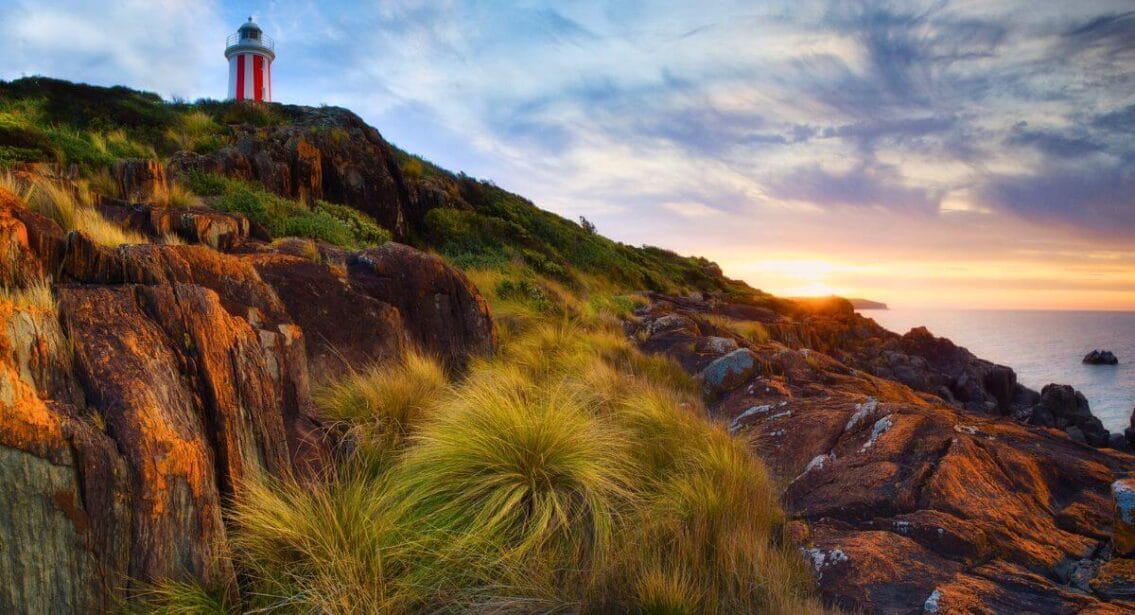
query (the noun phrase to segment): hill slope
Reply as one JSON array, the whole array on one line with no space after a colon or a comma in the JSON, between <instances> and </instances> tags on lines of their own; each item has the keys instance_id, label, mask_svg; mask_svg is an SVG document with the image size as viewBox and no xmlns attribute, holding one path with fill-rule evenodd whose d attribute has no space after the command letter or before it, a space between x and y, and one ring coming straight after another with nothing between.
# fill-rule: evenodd
<instances>
[{"instance_id":1,"label":"hill slope","mask_svg":"<svg viewBox=\"0 0 1135 615\"><path fill-rule=\"evenodd\" d=\"M1070 386L1026 390L1013 374L921 329L899 336L862 317L842 298L785 301L729 279L708 260L614 242L498 187L442 169L393 147L355 115L343 109L213 102L169 104L150 94L35 78L0 85L0 271L1 480L18 505L1 514L0 578L25 578L0 588L2 611L101 611L124 599L154 607L277 608L306 611L818 612L813 583L828 604L868 612L1122 609L1135 580L1135 531L1110 485L1135 471L1128 440L1105 431Z\"/></svg>"}]
</instances>

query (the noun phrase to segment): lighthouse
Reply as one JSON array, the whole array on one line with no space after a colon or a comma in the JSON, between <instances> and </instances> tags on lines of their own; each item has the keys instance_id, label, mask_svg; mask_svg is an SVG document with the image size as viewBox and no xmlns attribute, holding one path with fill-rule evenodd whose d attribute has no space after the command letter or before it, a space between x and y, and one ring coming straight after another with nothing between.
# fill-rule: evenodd
<instances>
[{"instance_id":1,"label":"lighthouse","mask_svg":"<svg viewBox=\"0 0 1135 615\"><path fill-rule=\"evenodd\" d=\"M225 56L229 63L229 79L228 98L232 100L245 101L271 102L271 64L275 58L274 43L270 38L264 35L262 29L249 17L248 21L241 26L236 33L228 37Z\"/></svg>"}]
</instances>

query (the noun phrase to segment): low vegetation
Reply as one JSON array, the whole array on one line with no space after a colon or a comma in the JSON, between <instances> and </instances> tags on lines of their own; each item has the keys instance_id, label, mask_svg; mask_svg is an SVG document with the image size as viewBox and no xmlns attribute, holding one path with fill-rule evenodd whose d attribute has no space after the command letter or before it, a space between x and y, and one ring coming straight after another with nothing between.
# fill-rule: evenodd
<instances>
[{"instance_id":1,"label":"low vegetation","mask_svg":"<svg viewBox=\"0 0 1135 615\"><path fill-rule=\"evenodd\" d=\"M549 288L555 315L510 291L489 297L512 321L497 357L476 361L462 378L449 381L437 361L410 352L401 363L364 369L318 391L317 403L324 414L335 421L343 442L337 475L314 486L287 481L251 486L231 512L238 567L250 584L244 591L253 608L289 612L475 612L810 613L822 611L810 596L810 577L799 554L782 542L782 516L772 481L744 444L705 419L695 384L669 360L643 355L626 340L615 312L634 305L634 300L589 300ZM173 584L156 593L164 604L217 604L210 593ZM474 276L501 281L499 271L473 271Z\"/></svg>"},{"instance_id":2,"label":"low vegetation","mask_svg":"<svg viewBox=\"0 0 1135 615\"><path fill-rule=\"evenodd\" d=\"M239 214L264 227L275 236L307 237L343 247L353 248L380 245L390 239L390 234L371 219L357 210L320 201L312 209L301 202L281 197L266 190L256 184L209 173L191 172L186 179L186 186L195 194L204 197L215 197L210 204L215 209Z\"/></svg>"},{"instance_id":3,"label":"low vegetation","mask_svg":"<svg viewBox=\"0 0 1135 615\"><path fill-rule=\"evenodd\" d=\"M26 180L18 179L10 174L2 174L0 178L0 185L19 196L28 208L57 223L64 232L81 231L96 243L112 247L127 244L149 243L149 239L139 234L125 229L102 216L91 204L91 196L88 190L81 185L55 181L44 177Z\"/></svg>"},{"instance_id":4,"label":"low vegetation","mask_svg":"<svg viewBox=\"0 0 1135 615\"><path fill-rule=\"evenodd\" d=\"M739 320L719 315L706 315L706 320L714 326L734 334L753 344L759 344L768 342L770 338L769 330L760 322L749 320Z\"/></svg>"}]
</instances>

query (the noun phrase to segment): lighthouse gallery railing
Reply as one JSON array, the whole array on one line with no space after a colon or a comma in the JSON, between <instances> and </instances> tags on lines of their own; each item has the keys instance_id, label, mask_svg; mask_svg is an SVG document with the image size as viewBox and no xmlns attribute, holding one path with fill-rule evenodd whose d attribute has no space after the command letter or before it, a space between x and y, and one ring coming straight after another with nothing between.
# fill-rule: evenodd
<instances>
[{"instance_id":1,"label":"lighthouse gallery railing","mask_svg":"<svg viewBox=\"0 0 1135 615\"><path fill-rule=\"evenodd\" d=\"M226 47L230 47L241 44L258 45L274 51L275 47L275 41L267 36L262 34L259 39L246 38L242 38L239 32L228 36L226 40Z\"/></svg>"}]
</instances>

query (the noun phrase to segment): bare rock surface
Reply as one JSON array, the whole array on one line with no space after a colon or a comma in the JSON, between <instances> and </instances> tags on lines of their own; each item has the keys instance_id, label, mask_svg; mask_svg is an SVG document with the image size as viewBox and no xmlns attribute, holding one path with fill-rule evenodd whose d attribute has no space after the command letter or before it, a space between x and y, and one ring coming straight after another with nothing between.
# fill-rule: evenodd
<instances>
[{"instance_id":1,"label":"bare rock surface","mask_svg":"<svg viewBox=\"0 0 1135 615\"><path fill-rule=\"evenodd\" d=\"M312 382L340 374L346 366L392 360L412 342L432 350L454 365L463 364L469 354L491 352L495 339L485 302L463 276L438 259L401 245L362 254L325 249L306 259L249 238L244 219L210 212L171 211L146 205L102 204L109 219L151 236L174 231L196 245L99 245L80 232L64 233L56 224L26 209L17 197L0 189L0 281L14 293L51 279L49 294L16 303L9 295L0 295L0 491L10 499L0 515L0 601L0 612L114 612L140 583L161 579L191 580L225 592L234 600L237 586L223 514L227 502L249 481L292 476L303 480L328 470L334 442L312 405Z\"/></svg>"},{"instance_id":2,"label":"bare rock surface","mask_svg":"<svg viewBox=\"0 0 1135 615\"><path fill-rule=\"evenodd\" d=\"M654 296L629 331L647 351L669 354L695 374L709 337L730 337L753 357L754 371L719 397L709 397L711 413L746 438L786 488L782 499L788 514L809 529L791 532L814 571L824 598L832 605L869 613L1021 613L1125 612L1135 608L1127 591L1135 581L1126 559L1134 525L1128 525L1124 486L1113 491L1113 482L1135 473L1135 456L1076 442L1058 425L1039 427L1002 413L1015 378L924 331L895 337L849 311L834 310L818 316L812 310L782 309L773 317L762 314L771 341L756 344L716 325L705 315L745 311L713 300L695 301ZM883 355L866 348L874 339L902 354L921 388L862 369ZM1071 396L1071 416L1083 417L1075 395L1061 388L1050 390L1044 399ZM931 393L944 384L951 395ZM798 345L806 339L825 350Z\"/></svg>"}]
</instances>

